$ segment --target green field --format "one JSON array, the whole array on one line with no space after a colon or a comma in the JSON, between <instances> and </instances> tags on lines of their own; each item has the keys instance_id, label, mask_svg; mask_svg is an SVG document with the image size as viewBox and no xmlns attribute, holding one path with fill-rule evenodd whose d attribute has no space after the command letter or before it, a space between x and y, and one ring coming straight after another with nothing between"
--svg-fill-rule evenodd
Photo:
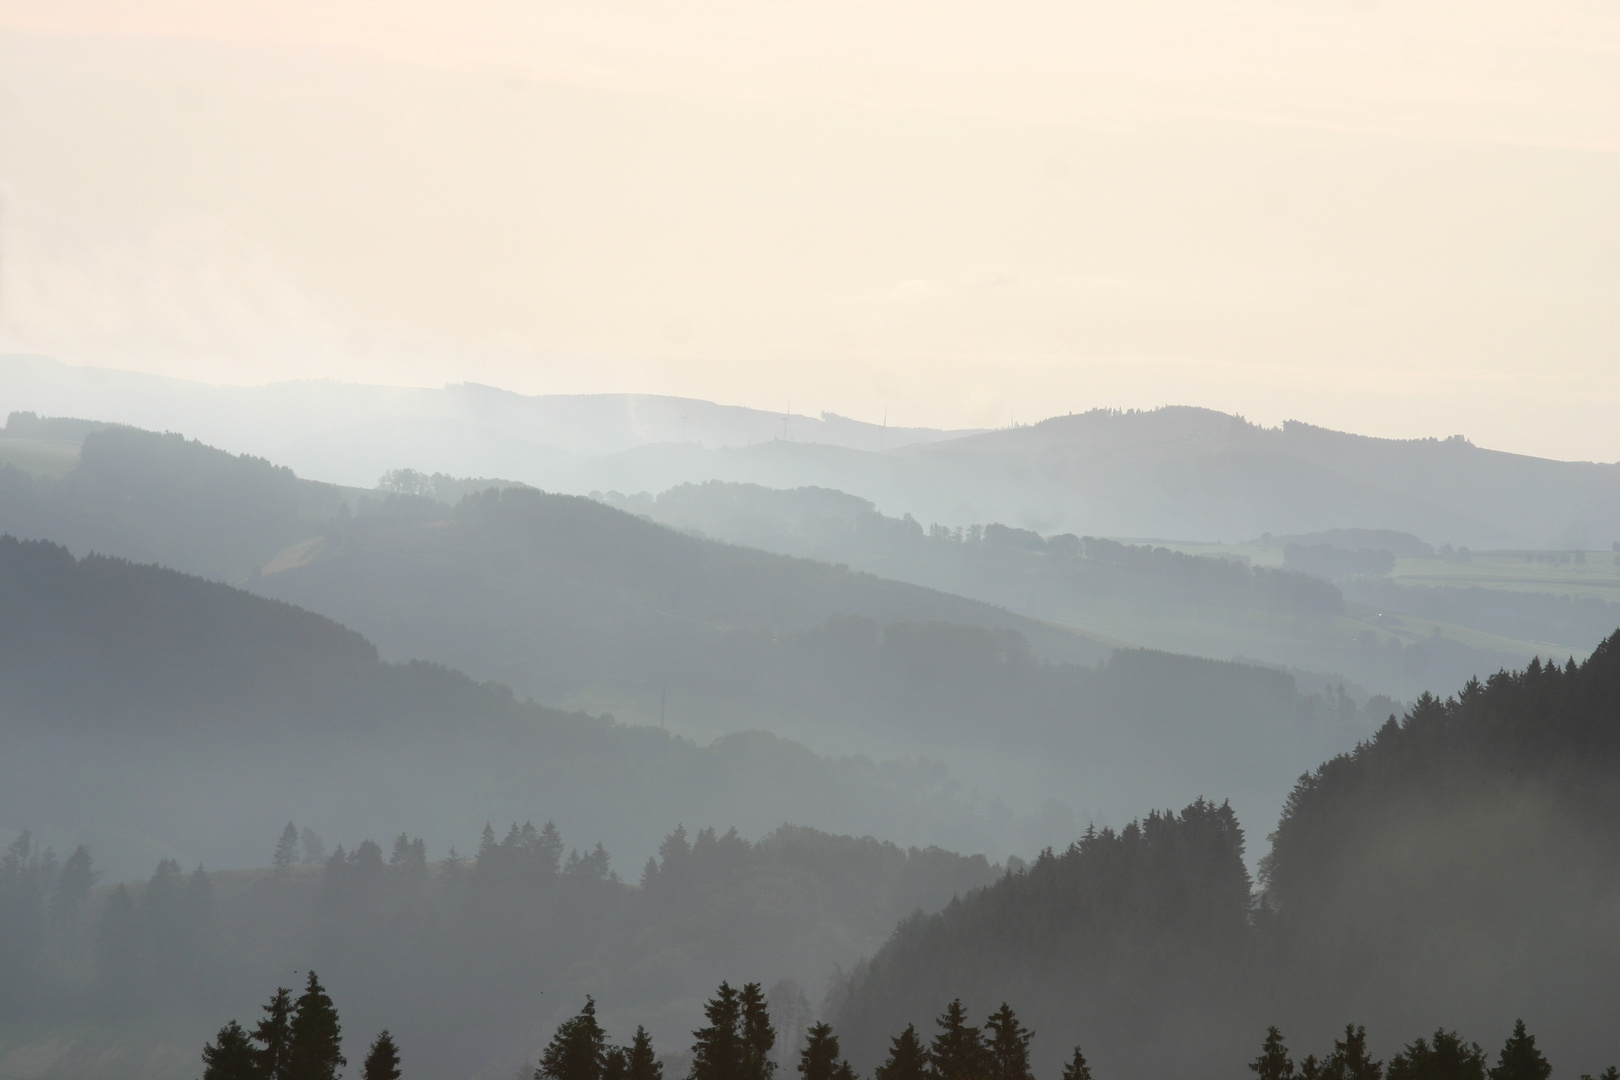
<instances>
[{"instance_id":1,"label":"green field","mask_svg":"<svg viewBox=\"0 0 1620 1080\"><path fill-rule=\"evenodd\" d=\"M1431 558L1398 557L1391 579L1401 584L1486 588L1576 596L1591 596L1620 603L1620 554L1605 550L1569 551L1542 551L1509 550L1472 552L1468 562ZM1256 566L1282 567L1284 561L1282 544L1224 544L1154 541L1132 541L1139 543L1151 543L1190 554L1244 559Z\"/></svg>"}]
</instances>

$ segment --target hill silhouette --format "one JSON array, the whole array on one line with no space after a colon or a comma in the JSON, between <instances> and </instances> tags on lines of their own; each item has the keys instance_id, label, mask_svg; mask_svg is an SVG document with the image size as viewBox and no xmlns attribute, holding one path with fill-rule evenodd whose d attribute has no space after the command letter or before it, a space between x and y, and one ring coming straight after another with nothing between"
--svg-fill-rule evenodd
<instances>
[{"instance_id":1,"label":"hill silhouette","mask_svg":"<svg viewBox=\"0 0 1620 1080\"><path fill-rule=\"evenodd\" d=\"M1015 820L986 821L935 766L818 757L802 746L765 733L740 734L703 747L669 733L518 701L507 688L428 663L385 664L362 636L305 610L168 570L97 556L75 559L61 546L0 536L0 823L13 834L25 830L61 846L84 840L131 861L111 868L124 874L167 855L217 866L250 865L262 857L252 839L293 814L331 833L390 835L409 825L440 847L469 840L487 819L547 818L637 861L656 847L668 821L721 822L757 836L787 821L857 834L878 833L912 842L994 851L1020 844Z\"/></svg>"},{"instance_id":2,"label":"hill silhouette","mask_svg":"<svg viewBox=\"0 0 1620 1080\"><path fill-rule=\"evenodd\" d=\"M1541 665L1469 683L1454 699L1424 698L1398 722L1393 716L1374 737L1301 778L1286 806L1263 864L1261 904L1253 906L1243 861L1244 834L1230 808L1204 802L1093 833L933 915L910 920L851 980L838 1015L857 1063L872 1063L906 1022L925 1024L958 994L981 1016L1003 1000L1019 1000L1050 1061L1079 1041L1100 1072L1134 1078L1180 1071L1237 1072L1268 1023L1308 1044L1325 1045L1346 1021L1368 1025L1375 1053L1387 1053L1437 1022L1466 1030L1507 1032L1517 1016L1530 1021L1549 1054L1599 1068L1620 1053L1620 1037L1604 1019L1620 1008L1620 940L1613 932L1620 880L1620 644L1617 631L1583 665Z\"/></svg>"}]
</instances>

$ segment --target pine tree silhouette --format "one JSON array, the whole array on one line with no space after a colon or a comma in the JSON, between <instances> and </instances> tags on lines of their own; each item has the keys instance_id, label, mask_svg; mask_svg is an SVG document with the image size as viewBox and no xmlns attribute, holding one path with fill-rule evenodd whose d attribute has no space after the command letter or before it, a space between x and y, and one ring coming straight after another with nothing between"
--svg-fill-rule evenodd
<instances>
[{"instance_id":1,"label":"pine tree silhouette","mask_svg":"<svg viewBox=\"0 0 1620 1080\"><path fill-rule=\"evenodd\" d=\"M837 1080L849 1066L845 1065L840 1068L839 1054L840 1050L839 1042L830 1025L819 1021L807 1030L805 1046L800 1050L797 1071L802 1080Z\"/></svg>"},{"instance_id":2,"label":"pine tree silhouette","mask_svg":"<svg viewBox=\"0 0 1620 1080\"><path fill-rule=\"evenodd\" d=\"M1295 1075L1293 1062L1289 1057L1281 1033L1277 1027L1273 1026L1268 1028L1267 1034L1260 1056L1248 1065L1256 1075L1258 1080L1290 1080Z\"/></svg>"},{"instance_id":3,"label":"pine tree silhouette","mask_svg":"<svg viewBox=\"0 0 1620 1080\"><path fill-rule=\"evenodd\" d=\"M1386 1073L1387 1080L1486 1080L1486 1056L1478 1044L1465 1044L1456 1033L1439 1029L1434 1033L1432 1045L1420 1037L1390 1060Z\"/></svg>"},{"instance_id":4,"label":"pine tree silhouette","mask_svg":"<svg viewBox=\"0 0 1620 1080\"><path fill-rule=\"evenodd\" d=\"M990 1080L1033 1080L1029 1064L1029 1044L1033 1033L1022 1027L1011 1007L1005 1002L987 1019L985 1026L986 1036L984 1041L988 1056Z\"/></svg>"},{"instance_id":5,"label":"pine tree silhouette","mask_svg":"<svg viewBox=\"0 0 1620 1080\"><path fill-rule=\"evenodd\" d=\"M288 1076L291 1029L294 1007L289 989L279 987L264 1008L264 1014L251 1036L259 1045L256 1055L259 1076L266 1080L285 1080Z\"/></svg>"},{"instance_id":6,"label":"pine tree silhouette","mask_svg":"<svg viewBox=\"0 0 1620 1080\"><path fill-rule=\"evenodd\" d=\"M627 1069L626 1080L663 1080L663 1064L657 1060L650 1036L643 1027L638 1026L627 1056Z\"/></svg>"},{"instance_id":7,"label":"pine tree silhouette","mask_svg":"<svg viewBox=\"0 0 1620 1080\"><path fill-rule=\"evenodd\" d=\"M1092 1080L1091 1072L1080 1047L1076 1045L1071 1061L1064 1066L1061 1076L1061 1080Z\"/></svg>"},{"instance_id":8,"label":"pine tree silhouette","mask_svg":"<svg viewBox=\"0 0 1620 1080\"><path fill-rule=\"evenodd\" d=\"M381 1032L373 1043L364 1062L363 1069L363 1080L400 1080L401 1074L399 1053L389 1031L385 1029Z\"/></svg>"},{"instance_id":9,"label":"pine tree silhouette","mask_svg":"<svg viewBox=\"0 0 1620 1080\"><path fill-rule=\"evenodd\" d=\"M740 997L742 1054L742 1080L770 1080L777 1065L771 1055L776 1039L767 1003L760 984L755 982L745 985Z\"/></svg>"},{"instance_id":10,"label":"pine tree silhouette","mask_svg":"<svg viewBox=\"0 0 1620 1080\"><path fill-rule=\"evenodd\" d=\"M279 875L286 875L297 859L299 836L298 831L293 823L289 822L282 832L275 847L272 861L275 872Z\"/></svg>"},{"instance_id":11,"label":"pine tree silhouette","mask_svg":"<svg viewBox=\"0 0 1620 1080\"><path fill-rule=\"evenodd\" d=\"M1552 1071L1551 1066L1535 1045L1535 1037L1528 1034L1523 1020L1519 1019L1500 1053L1497 1066L1489 1071L1490 1080L1548 1080Z\"/></svg>"},{"instance_id":12,"label":"pine tree silhouette","mask_svg":"<svg viewBox=\"0 0 1620 1080\"><path fill-rule=\"evenodd\" d=\"M584 1006L578 1015L560 1024L551 1041L543 1052L535 1076L539 1080L601 1080L606 1047L605 1034L597 1021L594 1000L588 995Z\"/></svg>"},{"instance_id":13,"label":"pine tree silhouette","mask_svg":"<svg viewBox=\"0 0 1620 1080\"><path fill-rule=\"evenodd\" d=\"M1365 1026L1346 1024L1344 1040L1335 1040L1334 1050L1326 1063L1325 1076L1330 1080L1382 1080L1383 1072L1382 1063L1370 1059L1367 1052Z\"/></svg>"},{"instance_id":14,"label":"pine tree silhouette","mask_svg":"<svg viewBox=\"0 0 1620 1080\"><path fill-rule=\"evenodd\" d=\"M347 1063L341 1051L341 1027L335 1006L312 969L308 975L305 992L298 998L290 1026L287 1080L336 1080L339 1068Z\"/></svg>"},{"instance_id":15,"label":"pine tree silhouette","mask_svg":"<svg viewBox=\"0 0 1620 1080\"><path fill-rule=\"evenodd\" d=\"M724 980L719 986L716 996L705 1005L705 1015L709 1022L708 1026L695 1031L689 1080L742 1080L741 1066L743 1055L739 1027L741 1016L741 1003L737 992Z\"/></svg>"},{"instance_id":16,"label":"pine tree silhouette","mask_svg":"<svg viewBox=\"0 0 1620 1080\"><path fill-rule=\"evenodd\" d=\"M931 1075L936 1080L981 1080L985 1061L985 1053L978 1028L968 1025L960 999L954 999L937 1020L939 1030L930 1047Z\"/></svg>"},{"instance_id":17,"label":"pine tree silhouette","mask_svg":"<svg viewBox=\"0 0 1620 1080\"><path fill-rule=\"evenodd\" d=\"M201 1080L260 1080L258 1057L251 1043L249 1034L233 1019L220 1030L214 1042L204 1046L201 1056L206 1066Z\"/></svg>"},{"instance_id":18,"label":"pine tree silhouette","mask_svg":"<svg viewBox=\"0 0 1620 1080\"><path fill-rule=\"evenodd\" d=\"M875 1080L925 1080L928 1074L929 1064L928 1052L922 1045L914 1025L909 1024L901 1034L892 1038L888 1059L875 1070Z\"/></svg>"}]
</instances>

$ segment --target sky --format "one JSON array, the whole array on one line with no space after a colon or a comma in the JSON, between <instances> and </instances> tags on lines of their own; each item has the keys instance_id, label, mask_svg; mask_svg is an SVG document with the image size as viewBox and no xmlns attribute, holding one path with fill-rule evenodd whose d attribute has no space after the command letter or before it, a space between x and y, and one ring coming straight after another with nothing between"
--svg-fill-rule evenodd
<instances>
[{"instance_id":1,"label":"sky","mask_svg":"<svg viewBox=\"0 0 1620 1080\"><path fill-rule=\"evenodd\" d=\"M1620 4L1563 0L1286 0L1022 1L548 0L0 0L0 350L229 384L316 377L409 386L475 381L529 393L639 391L917 426L997 426L1101 406L1207 405L1269 424L1291 419L1390 437L1466 435L1478 444L1550 457L1620 461Z\"/></svg>"}]
</instances>

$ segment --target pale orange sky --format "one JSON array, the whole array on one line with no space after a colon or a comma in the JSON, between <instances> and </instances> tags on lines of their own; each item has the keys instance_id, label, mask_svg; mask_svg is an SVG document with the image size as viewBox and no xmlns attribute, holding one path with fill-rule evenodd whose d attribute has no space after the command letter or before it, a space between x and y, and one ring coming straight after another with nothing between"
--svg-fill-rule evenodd
<instances>
[{"instance_id":1,"label":"pale orange sky","mask_svg":"<svg viewBox=\"0 0 1620 1080\"><path fill-rule=\"evenodd\" d=\"M230 383L312 376L429 385L468 379L529 391L641 390L911 424L988 425L1099 406L1211 405L1269 423L1292 417L1377 435L1467 434L1480 444L1552 456L1620 460L1620 5L1612 3L1169 0L1165 2L455 2L0 1L0 349Z\"/></svg>"}]
</instances>

